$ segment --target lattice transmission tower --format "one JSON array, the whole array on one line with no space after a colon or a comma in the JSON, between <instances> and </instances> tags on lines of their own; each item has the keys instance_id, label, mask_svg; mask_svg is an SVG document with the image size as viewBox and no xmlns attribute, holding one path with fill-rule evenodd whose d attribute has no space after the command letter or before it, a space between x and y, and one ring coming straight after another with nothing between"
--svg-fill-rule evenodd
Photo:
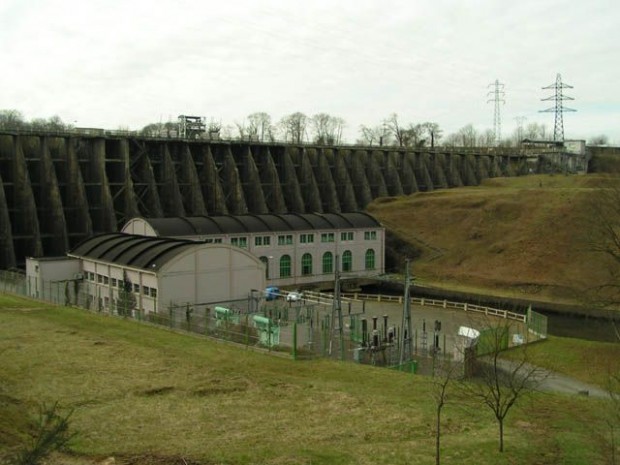
<instances>
[{"instance_id":1,"label":"lattice transmission tower","mask_svg":"<svg viewBox=\"0 0 620 465\"><path fill-rule=\"evenodd\" d=\"M554 89L554 95L540 100L545 101L553 101L555 102L554 106L544 110L540 110L540 112L555 112L554 135L554 141L563 142L564 140L563 113L566 112L575 112L576 110L563 106L563 101L568 100L575 100L573 98L563 94L563 89L568 88L572 88L574 87L562 82L561 73L556 74L556 83L542 88L543 89Z\"/></svg>"},{"instance_id":2,"label":"lattice transmission tower","mask_svg":"<svg viewBox=\"0 0 620 465\"><path fill-rule=\"evenodd\" d=\"M501 103L505 104L504 95L505 97L504 85L505 84L501 83L496 79L494 83L489 84L488 87L494 86L493 90L488 92L487 96L493 95L493 98L487 100L487 103L494 102L494 145L499 147L501 140L501 120L500 105Z\"/></svg>"}]
</instances>

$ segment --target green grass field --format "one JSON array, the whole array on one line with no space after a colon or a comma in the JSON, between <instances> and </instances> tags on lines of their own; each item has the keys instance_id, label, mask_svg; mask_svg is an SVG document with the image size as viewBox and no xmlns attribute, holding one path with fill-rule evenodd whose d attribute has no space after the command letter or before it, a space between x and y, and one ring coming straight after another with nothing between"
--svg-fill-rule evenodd
<instances>
[{"instance_id":1,"label":"green grass field","mask_svg":"<svg viewBox=\"0 0 620 465\"><path fill-rule=\"evenodd\" d=\"M434 464L434 424L433 379L377 368L320 360L298 362L112 317L104 317L78 309L45 307L41 303L0 295L0 454L15 450L29 437L29 420L40 405L57 401L67 409L73 409L72 427L78 434L69 454L58 455L52 463L95 464L112 455L118 464L412 464ZM443 463L474 464L606 464L608 460L606 402L589 398L544 394L530 394L507 418L506 453L497 453L497 428L489 410L459 399L456 391L448 397L453 401L444 408ZM547 347L560 352L566 350L561 339L553 339ZM584 361L568 358L566 363L573 368ZM572 351L578 351L580 342L569 341Z\"/></svg>"}]
</instances>

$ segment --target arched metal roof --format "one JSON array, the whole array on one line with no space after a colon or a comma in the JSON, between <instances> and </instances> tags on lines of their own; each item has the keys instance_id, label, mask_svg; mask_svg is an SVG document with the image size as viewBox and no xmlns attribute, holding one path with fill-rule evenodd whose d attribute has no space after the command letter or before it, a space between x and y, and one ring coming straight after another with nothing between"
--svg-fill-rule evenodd
<instances>
[{"instance_id":1,"label":"arched metal roof","mask_svg":"<svg viewBox=\"0 0 620 465\"><path fill-rule=\"evenodd\" d=\"M145 218L142 220L148 223L161 236L192 236L270 232L278 232L312 230L349 229L378 228L382 225L369 214L362 212L353 213L312 213L300 214L296 213L274 214L260 214L232 215L185 217L159 218Z\"/></svg>"},{"instance_id":2,"label":"arched metal roof","mask_svg":"<svg viewBox=\"0 0 620 465\"><path fill-rule=\"evenodd\" d=\"M177 255L193 247L205 246L202 243L186 240L140 236L121 233L106 233L86 239L69 252L69 256L85 257L142 269L158 269Z\"/></svg>"}]
</instances>

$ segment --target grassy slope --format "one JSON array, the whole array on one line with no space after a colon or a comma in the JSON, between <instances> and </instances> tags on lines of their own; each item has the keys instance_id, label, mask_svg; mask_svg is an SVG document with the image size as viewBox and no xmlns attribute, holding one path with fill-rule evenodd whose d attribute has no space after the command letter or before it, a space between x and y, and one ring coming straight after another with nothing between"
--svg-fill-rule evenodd
<instances>
[{"instance_id":1,"label":"grassy slope","mask_svg":"<svg viewBox=\"0 0 620 465\"><path fill-rule=\"evenodd\" d=\"M436 286L495 295L543 300L573 302L579 301L584 289L608 279L607 265L603 256L590 252L588 242L591 220L590 203L604 178L592 175L584 176L532 176L513 178L498 178L486 180L481 186L422 193L400 198L378 199L367 210L386 226L410 243L417 244L423 251L422 257L413 262L413 270L422 282Z\"/></svg>"},{"instance_id":2,"label":"grassy slope","mask_svg":"<svg viewBox=\"0 0 620 465\"><path fill-rule=\"evenodd\" d=\"M367 367L323 361L295 362L142 325L64 308L37 308L32 302L16 299L8 302L0 295L0 451L15 445L25 432L25 414L34 410L37 403L59 401L65 406L74 408L73 425L80 435L74 447L77 457L62 457L81 465L113 454L119 463L182 463L181 457L191 463L321 464L434 463L433 410L431 379ZM444 463L475 464L544 463L604 464L602 438L605 428L599 400L539 394L518 406L507 422L507 452L500 456L496 451L496 428L488 411L449 404L444 414ZM577 410L582 412L577 420L572 412Z\"/></svg>"}]
</instances>

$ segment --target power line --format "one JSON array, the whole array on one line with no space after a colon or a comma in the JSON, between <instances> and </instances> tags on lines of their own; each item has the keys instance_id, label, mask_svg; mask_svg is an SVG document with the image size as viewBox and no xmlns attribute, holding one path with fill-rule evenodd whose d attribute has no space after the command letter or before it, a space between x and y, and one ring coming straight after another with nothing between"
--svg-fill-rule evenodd
<instances>
[{"instance_id":1,"label":"power line","mask_svg":"<svg viewBox=\"0 0 620 465\"><path fill-rule=\"evenodd\" d=\"M574 98L564 95L562 90L565 88L572 88L574 87L562 82L561 74L559 72L556 76L556 83L542 88L543 89L554 89L554 95L540 100L545 101L553 101L555 102L554 106L544 110L540 110L540 112L555 112L554 137L554 141L564 142L563 112L572 112L577 111L563 106L563 100L574 100Z\"/></svg>"},{"instance_id":2,"label":"power line","mask_svg":"<svg viewBox=\"0 0 620 465\"><path fill-rule=\"evenodd\" d=\"M494 145L499 147L501 140L501 124L500 103L505 103L504 97L505 95L504 88L504 84L499 82L500 81L496 79L494 83L489 84L487 87L494 86L494 90L488 92L487 96L493 95L492 99L487 100L487 103L494 102Z\"/></svg>"}]
</instances>

